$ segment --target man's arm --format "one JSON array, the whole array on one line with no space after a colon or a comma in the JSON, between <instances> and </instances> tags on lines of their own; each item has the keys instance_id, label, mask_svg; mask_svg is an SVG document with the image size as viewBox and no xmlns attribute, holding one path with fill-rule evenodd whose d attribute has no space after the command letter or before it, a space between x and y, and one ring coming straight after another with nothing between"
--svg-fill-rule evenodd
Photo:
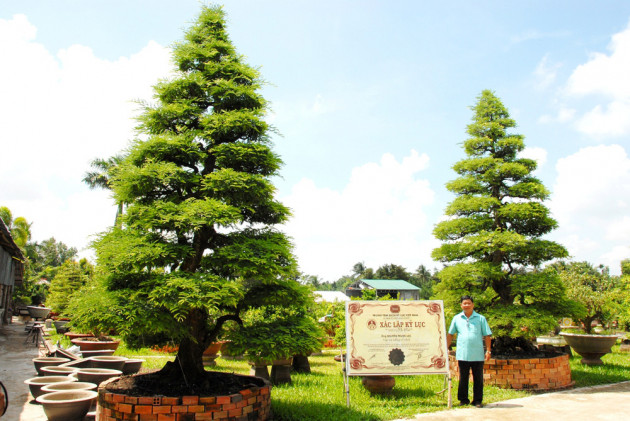
<instances>
[{"instance_id":1,"label":"man's arm","mask_svg":"<svg viewBox=\"0 0 630 421\"><path fill-rule=\"evenodd\" d=\"M446 336L447 342L447 349L449 349L451 345L452 341L454 337L454 335L449 333L447 333L447 338Z\"/></svg>"},{"instance_id":2,"label":"man's arm","mask_svg":"<svg viewBox=\"0 0 630 421\"><path fill-rule=\"evenodd\" d=\"M485 346L486 349L485 358L486 361L490 359L491 355L491 337L489 334L488 336L484 336Z\"/></svg>"}]
</instances>

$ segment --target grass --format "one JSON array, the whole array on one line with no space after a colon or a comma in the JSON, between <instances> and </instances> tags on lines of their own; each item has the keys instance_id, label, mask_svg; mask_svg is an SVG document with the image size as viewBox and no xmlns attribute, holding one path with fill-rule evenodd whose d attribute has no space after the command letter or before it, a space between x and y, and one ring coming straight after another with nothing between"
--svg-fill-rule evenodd
<instances>
[{"instance_id":1,"label":"grass","mask_svg":"<svg viewBox=\"0 0 630 421\"><path fill-rule=\"evenodd\" d=\"M372 395L363 388L360 377L349 378L350 390L350 408L346 406L341 364L332 359L337 352L328 349L323 355L309 357L312 374L292 373L292 384L274 386L272 390L272 409L276 420L303 420L324 421L342 419L350 421L369 420L390 420L398 418L412 418L415 414L439 411L447 409L447 393L437 394L446 387L444 376L396 376L396 385L391 395L380 396ZM581 364L579 356L571 357L570 362L575 387L583 387L614 383L630 380L630 353L620 353L617 344L611 353L603 357L604 365L592 367ZM157 352L147 348L131 351L122 342L115 355L146 359L142 370L161 368L167 361L174 359L174 355ZM497 402L531 395L533 392L502 389L489 385L484 387L484 403ZM249 374L249 366L246 361L232 360L218 358L213 370L243 374ZM453 379L452 389L453 401L456 402L457 379ZM53 344L58 339L53 336Z\"/></svg>"}]
</instances>

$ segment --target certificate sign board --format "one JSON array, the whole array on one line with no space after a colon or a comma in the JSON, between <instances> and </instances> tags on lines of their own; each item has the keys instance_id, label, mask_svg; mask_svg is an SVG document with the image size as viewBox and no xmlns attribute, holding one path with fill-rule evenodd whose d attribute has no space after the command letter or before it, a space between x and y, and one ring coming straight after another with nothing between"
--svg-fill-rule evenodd
<instances>
[{"instance_id":1,"label":"certificate sign board","mask_svg":"<svg viewBox=\"0 0 630 421\"><path fill-rule=\"evenodd\" d=\"M347 374L355 376L379 375L448 374L448 353L446 343L446 334L443 305L442 301L435 300L427 301L402 301L352 301L346 303L346 329L347 351L346 366Z\"/></svg>"}]
</instances>

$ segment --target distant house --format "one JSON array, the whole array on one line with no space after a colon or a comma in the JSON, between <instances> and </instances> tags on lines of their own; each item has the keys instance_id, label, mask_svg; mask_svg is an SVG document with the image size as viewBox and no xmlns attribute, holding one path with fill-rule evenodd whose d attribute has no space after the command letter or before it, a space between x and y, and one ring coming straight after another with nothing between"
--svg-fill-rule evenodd
<instances>
[{"instance_id":1,"label":"distant house","mask_svg":"<svg viewBox=\"0 0 630 421\"><path fill-rule=\"evenodd\" d=\"M14 241L8 229L0 218L0 325L9 323L12 313L13 304L12 299L13 291L16 285L19 286L22 280L24 265L24 257L21 251Z\"/></svg>"},{"instance_id":2,"label":"distant house","mask_svg":"<svg viewBox=\"0 0 630 421\"><path fill-rule=\"evenodd\" d=\"M377 297L381 297L389 294L393 299L408 300L419 300L419 296L420 288L403 280L373 280L363 279L355 282L346 288L346 295L349 297L362 297L362 290L369 289L376 290Z\"/></svg>"},{"instance_id":3,"label":"distant house","mask_svg":"<svg viewBox=\"0 0 630 421\"><path fill-rule=\"evenodd\" d=\"M350 301L350 298L341 291L314 291L315 299L316 302L331 302L329 303L337 302L341 302Z\"/></svg>"}]
</instances>

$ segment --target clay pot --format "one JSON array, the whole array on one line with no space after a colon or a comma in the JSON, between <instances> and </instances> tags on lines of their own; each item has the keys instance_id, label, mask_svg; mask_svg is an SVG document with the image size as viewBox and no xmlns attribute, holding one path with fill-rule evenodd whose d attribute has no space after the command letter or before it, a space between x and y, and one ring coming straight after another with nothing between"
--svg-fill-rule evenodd
<instances>
[{"instance_id":1,"label":"clay pot","mask_svg":"<svg viewBox=\"0 0 630 421\"><path fill-rule=\"evenodd\" d=\"M107 350L84 350L80 351L83 358L87 359L92 357L99 356L110 356L114 354L115 350L111 349Z\"/></svg>"},{"instance_id":2,"label":"clay pot","mask_svg":"<svg viewBox=\"0 0 630 421\"><path fill-rule=\"evenodd\" d=\"M41 395L45 393L41 391L42 387L53 383L72 382L77 380L67 376L45 376L41 377L37 377L25 380L24 383L28 385L31 394L35 399Z\"/></svg>"},{"instance_id":3,"label":"clay pot","mask_svg":"<svg viewBox=\"0 0 630 421\"><path fill-rule=\"evenodd\" d=\"M110 350L116 350L120 343L120 340L104 341L92 340L88 340L83 338L71 339L72 343L80 347L82 354L84 350L85 351Z\"/></svg>"},{"instance_id":4,"label":"clay pot","mask_svg":"<svg viewBox=\"0 0 630 421\"><path fill-rule=\"evenodd\" d=\"M70 359L66 358L54 357L40 357L38 358L33 358L32 361L39 376L44 375L41 371L42 367L58 366L64 363L70 362Z\"/></svg>"},{"instance_id":5,"label":"clay pot","mask_svg":"<svg viewBox=\"0 0 630 421\"><path fill-rule=\"evenodd\" d=\"M63 334L71 340L81 338L92 337L95 335L87 333L81 333L67 332Z\"/></svg>"},{"instance_id":6,"label":"clay pot","mask_svg":"<svg viewBox=\"0 0 630 421\"><path fill-rule=\"evenodd\" d=\"M122 370L125 375L133 374L138 373L142 365L145 360L141 359L127 359L124 364L124 366Z\"/></svg>"},{"instance_id":7,"label":"clay pot","mask_svg":"<svg viewBox=\"0 0 630 421\"><path fill-rule=\"evenodd\" d=\"M44 376L67 376L76 372L78 369L77 367L59 366L51 366L47 367L43 367L41 371L42 371Z\"/></svg>"},{"instance_id":8,"label":"clay pot","mask_svg":"<svg viewBox=\"0 0 630 421\"><path fill-rule=\"evenodd\" d=\"M44 411L49 421L60 421L83 420L89 411L92 405L96 400L98 396L97 392L89 390L74 390L70 391L65 391L49 393L39 396L36 400L43 405Z\"/></svg>"},{"instance_id":9,"label":"clay pot","mask_svg":"<svg viewBox=\"0 0 630 421\"><path fill-rule=\"evenodd\" d=\"M82 358L80 359L75 360L59 365L62 367L66 367L85 368L91 368L91 363L90 359Z\"/></svg>"},{"instance_id":10,"label":"clay pot","mask_svg":"<svg viewBox=\"0 0 630 421\"><path fill-rule=\"evenodd\" d=\"M90 358L91 364L91 368L102 368L118 370L122 371L124 367L127 358L119 356L94 356Z\"/></svg>"},{"instance_id":11,"label":"clay pot","mask_svg":"<svg viewBox=\"0 0 630 421\"><path fill-rule=\"evenodd\" d=\"M75 374L78 380L82 382L88 382L98 384L113 377L117 377L122 375L122 370L117 370L101 368L80 368Z\"/></svg>"},{"instance_id":12,"label":"clay pot","mask_svg":"<svg viewBox=\"0 0 630 421\"><path fill-rule=\"evenodd\" d=\"M27 309L31 317L37 319L43 319L47 317L51 310L50 308L34 306L27 306Z\"/></svg>"},{"instance_id":13,"label":"clay pot","mask_svg":"<svg viewBox=\"0 0 630 421\"><path fill-rule=\"evenodd\" d=\"M97 390L97 385L93 383L76 381L74 382L66 382L50 384L42 387L41 391L45 393L50 393L62 391L79 390Z\"/></svg>"},{"instance_id":14,"label":"clay pot","mask_svg":"<svg viewBox=\"0 0 630 421\"><path fill-rule=\"evenodd\" d=\"M591 366L604 364L601 357L611 352L613 346L616 342L619 336L615 335L603 335L581 334L566 333L560 333L565 339L569 346L582 357L581 363Z\"/></svg>"},{"instance_id":15,"label":"clay pot","mask_svg":"<svg viewBox=\"0 0 630 421\"><path fill-rule=\"evenodd\" d=\"M395 379L393 376L385 375L379 376L364 376L362 380L363 385L370 393L375 394L386 394L391 392L395 384Z\"/></svg>"},{"instance_id":16,"label":"clay pot","mask_svg":"<svg viewBox=\"0 0 630 421\"><path fill-rule=\"evenodd\" d=\"M65 334L69 330L67 326L67 324L70 322L68 321L53 321L53 324L58 334Z\"/></svg>"}]
</instances>

